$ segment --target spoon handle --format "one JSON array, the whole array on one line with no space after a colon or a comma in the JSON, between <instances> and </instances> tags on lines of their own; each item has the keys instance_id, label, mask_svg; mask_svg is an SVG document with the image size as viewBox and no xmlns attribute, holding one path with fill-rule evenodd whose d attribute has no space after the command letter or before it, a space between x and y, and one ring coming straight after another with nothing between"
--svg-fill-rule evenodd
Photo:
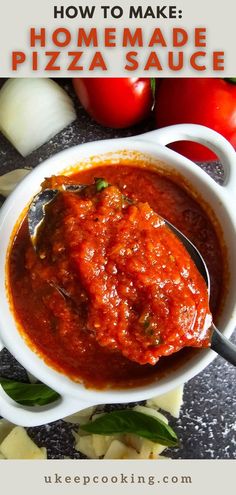
<instances>
[{"instance_id":1,"label":"spoon handle","mask_svg":"<svg viewBox=\"0 0 236 495\"><path fill-rule=\"evenodd\" d=\"M236 366L236 345L235 345L231 342L216 328L214 324L212 325L213 331L211 343L211 349L213 350L227 361L233 365Z\"/></svg>"}]
</instances>

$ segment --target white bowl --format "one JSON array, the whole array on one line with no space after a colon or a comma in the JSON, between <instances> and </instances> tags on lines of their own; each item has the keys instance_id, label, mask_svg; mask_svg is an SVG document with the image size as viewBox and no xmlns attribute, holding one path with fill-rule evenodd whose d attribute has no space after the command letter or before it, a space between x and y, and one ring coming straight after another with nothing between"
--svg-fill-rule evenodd
<instances>
[{"instance_id":1,"label":"white bowl","mask_svg":"<svg viewBox=\"0 0 236 495\"><path fill-rule=\"evenodd\" d=\"M14 227L20 215L31 199L40 190L40 184L46 176L60 173L71 167L83 167L107 160L118 161L123 158L144 156L153 164L162 161L166 169L173 169L184 176L198 194L202 196L216 214L224 235L224 241L227 247L230 279L228 292L218 326L227 337L233 332L236 315L235 295L236 291L235 239L236 227L236 162L234 149L223 137L211 130L201 126L186 124L166 128L130 138L106 140L83 144L59 153L38 166L19 184L6 201L0 213L0 297L1 304L0 317L0 338L2 343L29 372L61 394L61 399L47 406L30 408L21 406L10 399L0 386L0 412L2 416L19 425L35 426L59 419L91 405L106 403L121 403L142 400L165 393L191 378L205 368L216 357L212 350L203 350L190 360L176 370L172 370L157 382L126 390L110 390L98 391L87 389L49 366L35 353L28 346L19 332L8 301L6 285L6 263L9 244ZM194 163L164 146L177 140L187 140L199 142L209 147L219 156L225 171L225 180L222 187Z\"/></svg>"}]
</instances>

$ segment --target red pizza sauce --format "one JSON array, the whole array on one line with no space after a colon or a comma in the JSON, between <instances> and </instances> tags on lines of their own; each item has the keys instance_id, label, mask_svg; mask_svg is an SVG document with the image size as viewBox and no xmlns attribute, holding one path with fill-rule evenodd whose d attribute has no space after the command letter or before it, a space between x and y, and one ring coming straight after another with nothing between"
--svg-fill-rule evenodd
<instances>
[{"instance_id":1,"label":"red pizza sauce","mask_svg":"<svg viewBox=\"0 0 236 495\"><path fill-rule=\"evenodd\" d=\"M63 178L53 178L46 181L44 187L57 187L62 183L93 183L94 177L103 176L111 185L101 190L95 185L85 189L79 194L67 191L61 191L47 209L46 218L38 237L38 254L33 250L28 236L26 219L22 224L14 240L9 259L9 275L11 296L16 316L26 336L40 354L53 366L75 379L96 388L134 385L157 376L163 361L172 360L166 357L186 347L205 347L209 346L211 317L206 285L184 247L166 225L160 215L169 220L190 237L201 251L207 262L213 280L213 312L218 303L222 282L222 264L221 251L214 228L200 205L172 180L149 170L125 166L106 166ZM56 287L62 288L65 295L61 294Z\"/></svg>"}]
</instances>

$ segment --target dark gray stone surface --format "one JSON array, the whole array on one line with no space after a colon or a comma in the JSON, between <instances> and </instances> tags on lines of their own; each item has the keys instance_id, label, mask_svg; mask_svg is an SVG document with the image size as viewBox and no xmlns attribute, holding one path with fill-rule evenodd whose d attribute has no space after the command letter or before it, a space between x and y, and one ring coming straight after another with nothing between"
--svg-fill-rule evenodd
<instances>
[{"instance_id":1,"label":"dark gray stone surface","mask_svg":"<svg viewBox=\"0 0 236 495\"><path fill-rule=\"evenodd\" d=\"M180 419L176 420L170 419L171 424L177 432L181 441L181 446L177 449L172 449L169 453L172 458L215 459L236 459L236 369L219 357L200 374L185 385L184 394L184 402ZM80 143L108 138L132 135L147 131L153 124L148 123L132 129L119 131L103 128L92 121L77 103L78 120L45 145L25 159L20 156L5 139L1 134L0 137L0 175L16 168L27 167L34 167L47 158L64 149ZM29 429L30 434L38 444L47 447L50 458L62 458L66 456L80 458L79 454L74 451L73 444L72 427L62 421L58 421L49 425ZM21 380L25 379L26 375L23 369L7 351L3 350L0 355L0 375ZM223 175L221 165L217 163L200 165L220 183ZM61 84L73 95L72 87L67 80L61 80Z\"/></svg>"}]
</instances>

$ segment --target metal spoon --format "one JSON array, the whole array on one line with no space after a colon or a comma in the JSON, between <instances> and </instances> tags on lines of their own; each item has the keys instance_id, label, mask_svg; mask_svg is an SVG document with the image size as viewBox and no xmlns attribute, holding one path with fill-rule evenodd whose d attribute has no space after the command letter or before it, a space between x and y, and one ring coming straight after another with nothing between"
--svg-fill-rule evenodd
<instances>
[{"instance_id":1,"label":"metal spoon","mask_svg":"<svg viewBox=\"0 0 236 495\"><path fill-rule=\"evenodd\" d=\"M31 241L35 250L37 247L37 232L39 227L41 226L44 219L46 206L53 200L60 191L56 189L45 189L34 197L29 208L28 215L28 225ZM198 250L190 240L172 224L165 219L164 220L168 226L180 240L192 258L198 270L203 277L207 285L209 296L210 294L210 278L207 266L203 258ZM212 322L211 331L212 329L211 348L213 350L227 361L235 366L236 366L236 346L227 339L216 327ZM64 185L63 190L79 192L88 186L84 185ZM63 296L69 299L69 295L66 294L64 290L57 286L54 286Z\"/></svg>"},{"instance_id":2,"label":"metal spoon","mask_svg":"<svg viewBox=\"0 0 236 495\"><path fill-rule=\"evenodd\" d=\"M205 281L208 289L208 293L210 296L210 277L208 269L206 264L202 256L198 250L192 242L180 231L173 225L165 219L166 223L180 240L185 247ZM212 322L211 328L212 332L211 343L211 349L213 350L222 357L230 363L236 366L236 346L231 342L218 330L216 326Z\"/></svg>"},{"instance_id":3,"label":"metal spoon","mask_svg":"<svg viewBox=\"0 0 236 495\"><path fill-rule=\"evenodd\" d=\"M69 184L67 185L63 185L60 190L56 189L46 189L41 191L36 195L34 197L30 205L28 212L28 228L32 244L35 250L37 250L37 238L38 230L42 224L45 216L46 210L47 205L54 199L61 190L69 191L74 192L80 192L88 186L82 184L74 185Z\"/></svg>"}]
</instances>

